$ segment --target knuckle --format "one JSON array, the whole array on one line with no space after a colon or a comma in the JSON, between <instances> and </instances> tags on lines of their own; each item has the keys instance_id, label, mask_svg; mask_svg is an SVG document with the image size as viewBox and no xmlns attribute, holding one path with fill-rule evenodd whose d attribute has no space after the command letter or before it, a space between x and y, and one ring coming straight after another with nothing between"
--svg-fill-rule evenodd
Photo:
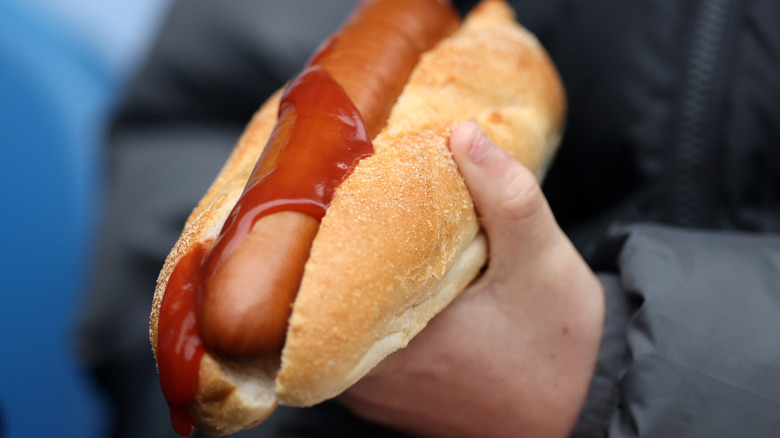
<instances>
[{"instance_id":1,"label":"knuckle","mask_svg":"<svg viewBox=\"0 0 780 438\"><path fill-rule=\"evenodd\" d=\"M527 169L518 164L516 169L503 188L497 204L497 213L503 218L516 221L526 219L535 214L543 204L544 198L541 188L533 174Z\"/></svg>"}]
</instances>

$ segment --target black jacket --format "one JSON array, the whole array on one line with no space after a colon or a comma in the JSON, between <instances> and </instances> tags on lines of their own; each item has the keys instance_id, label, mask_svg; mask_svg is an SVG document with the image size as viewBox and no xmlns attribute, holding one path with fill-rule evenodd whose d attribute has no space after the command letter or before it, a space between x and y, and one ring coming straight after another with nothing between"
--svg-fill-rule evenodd
<instances>
[{"instance_id":1,"label":"black jacket","mask_svg":"<svg viewBox=\"0 0 780 438\"><path fill-rule=\"evenodd\" d=\"M540 38L560 70L569 99L568 126L561 149L543 189L561 225L601 277L608 294L608 317L598 370L574 436L630 436L685 437L780 436L780 294L780 226L780 25L780 3L773 0L521 0L513 2L520 21ZM277 2L186 0L174 4L148 59L129 89L109 136L108 193L105 226L89 306L84 315L80 339L82 355L114 405L113 436L173 436L146 335L155 278L185 219L227 156L243 126L261 102L299 69L318 42L338 25L352 2L346 0ZM309 410L281 409L268 423L241 436L397 436L393 433L354 419L334 403Z\"/></svg>"}]
</instances>

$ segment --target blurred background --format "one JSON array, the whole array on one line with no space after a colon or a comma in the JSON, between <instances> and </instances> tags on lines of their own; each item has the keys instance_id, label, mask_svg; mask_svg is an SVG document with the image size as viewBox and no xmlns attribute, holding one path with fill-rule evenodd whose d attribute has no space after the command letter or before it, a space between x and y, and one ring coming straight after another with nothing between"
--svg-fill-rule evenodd
<instances>
[{"instance_id":1,"label":"blurred background","mask_svg":"<svg viewBox=\"0 0 780 438\"><path fill-rule=\"evenodd\" d=\"M89 277L89 267L100 222L102 183L102 142L107 124L126 83L151 42L151 38L166 11L166 0L125 0L106 2L95 0L0 0L0 181L4 190L0 204L0 229L5 235L0 241L0 273L2 277L0 312L0 362L0 438L49 437L98 437L106 420L100 397L80 369L73 339L76 317Z\"/></svg>"}]
</instances>

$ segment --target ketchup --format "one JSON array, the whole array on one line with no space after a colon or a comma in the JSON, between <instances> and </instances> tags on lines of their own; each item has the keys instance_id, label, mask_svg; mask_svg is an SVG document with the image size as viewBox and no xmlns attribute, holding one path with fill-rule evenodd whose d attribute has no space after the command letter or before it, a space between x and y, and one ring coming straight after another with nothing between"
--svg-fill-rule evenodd
<instances>
[{"instance_id":1,"label":"ketchup","mask_svg":"<svg viewBox=\"0 0 780 438\"><path fill-rule=\"evenodd\" d=\"M371 139L359 112L341 87L322 67L312 66L303 71L287 89L281 101L277 124L239 200L227 219L207 264L207 275L211 275L232 253L249 232L256 221L266 215L281 211L295 211L306 214L319 220L323 217L337 187L351 172L361 159L373 154Z\"/></svg>"},{"instance_id":2,"label":"ketchup","mask_svg":"<svg viewBox=\"0 0 780 438\"><path fill-rule=\"evenodd\" d=\"M159 375L163 393L170 407L171 421L175 431L181 435L188 435L194 432L194 422L187 406L188 402L194 398L197 392L198 376L204 349L199 333L197 309L196 305L200 290L203 286L201 268L205 253L202 245L197 245L179 261L169 279L161 307L158 324L157 358Z\"/></svg>"},{"instance_id":3,"label":"ketchup","mask_svg":"<svg viewBox=\"0 0 780 438\"><path fill-rule=\"evenodd\" d=\"M288 87L281 101L278 122L240 198L228 217L210 252L199 244L180 260L170 277L161 306L158 327L157 360L161 386L170 408L173 427L181 436L194 433L195 424L187 406L197 393L198 375L204 348L199 329L199 303L207 280L233 252L248 234L256 221L265 216L279 211L297 211L320 220L329 206L336 188L352 171L359 161L373 153L370 137L360 113L341 87L322 67L307 67Z\"/></svg>"}]
</instances>

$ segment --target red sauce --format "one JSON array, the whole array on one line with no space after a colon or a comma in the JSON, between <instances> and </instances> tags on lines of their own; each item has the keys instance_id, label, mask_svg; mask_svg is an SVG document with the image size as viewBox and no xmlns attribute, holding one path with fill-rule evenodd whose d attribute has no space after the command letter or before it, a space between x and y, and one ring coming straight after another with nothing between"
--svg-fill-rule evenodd
<instances>
[{"instance_id":1,"label":"red sauce","mask_svg":"<svg viewBox=\"0 0 780 438\"><path fill-rule=\"evenodd\" d=\"M163 393L170 407L171 421L176 432L182 435L188 435L194 432L194 423L186 404L195 397L197 390L199 368L204 349L199 333L197 309L197 302L202 282L201 268L205 252L202 246L198 245L180 260L169 279L161 307L158 325L157 358L159 375Z\"/></svg>"},{"instance_id":2,"label":"red sauce","mask_svg":"<svg viewBox=\"0 0 780 438\"><path fill-rule=\"evenodd\" d=\"M170 278L161 306L158 330L157 360L162 389L171 410L171 421L177 433L188 436L196 428L187 406L197 393L198 373L204 349L199 330L199 302L204 290L203 284L232 253L248 234L255 222L266 215L281 211L297 211L319 219L323 217L337 187L352 171L360 160L374 153L371 141L360 114L339 84L322 67L308 67L290 84L281 101L277 125L240 198L228 217L212 250L208 252L199 245L180 260Z\"/></svg>"},{"instance_id":3,"label":"red sauce","mask_svg":"<svg viewBox=\"0 0 780 438\"><path fill-rule=\"evenodd\" d=\"M297 211L319 219L323 217L336 189L361 159L374 153L371 140L359 112L343 90L322 67L313 66L308 68L291 83L281 102L277 125L238 202L227 219L207 264L207 276L216 271L249 232L256 221L266 215L281 211Z\"/></svg>"}]
</instances>

